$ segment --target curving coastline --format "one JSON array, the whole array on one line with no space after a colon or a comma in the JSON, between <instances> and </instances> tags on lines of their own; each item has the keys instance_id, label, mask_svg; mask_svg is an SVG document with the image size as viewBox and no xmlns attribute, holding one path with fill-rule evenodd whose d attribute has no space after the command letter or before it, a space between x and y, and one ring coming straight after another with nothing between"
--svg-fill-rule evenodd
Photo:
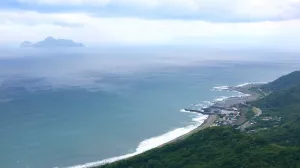
<instances>
[{"instance_id":1,"label":"curving coastline","mask_svg":"<svg viewBox=\"0 0 300 168\"><path fill-rule=\"evenodd\" d=\"M197 132L212 126L217 119L219 117L216 115L209 115L205 121L204 119L204 121L201 125L189 132L171 141L166 143L166 144L161 145L160 147L165 145L168 144L177 142L184 139L189 136Z\"/></svg>"},{"instance_id":2,"label":"curving coastline","mask_svg":"<svg viewBox=\"0 0 300 168\"><path fill-rule=\"evenodd\" d=\"M218 118L218 115L214 114L208 115L203 115L199 114L203 119L199 121L197 125L191 125L183 128L179 128L162 135L145 140L146 141L155 138L161 137L174 131L181 130L182 134L178 136L174 136L174 138L159 145L151 147L147 149L141 149L141 145L144 141L137 147L136 152L116 157L110 158L103 160L79 165L68 167L69 168L91 168L109 163L115 162L120 160L127 159L145 152L154 148L161 147L168 144L177 142L184 139L189 136L197 132L212 126ZM215 100L217 101L210 102L210 106L202 108L204 109L217 108L227 108L241 103L255 100L260 97L258 93L249 90L249 89L264 84L261 82L257 83L247 83L239 85L232 87L227 86L215 87L212 91L229 91L238 92L240 95L229 97L224 97L220 100ZM188 111L181 111L184 112L190 112Z\"/></svg>"},{"instance_id":3,"label":"curving coastline","mask_svg":"<svg viewBox=\"0 0 300 168\"><path fill-rule=\"evenodd\" d=\"M261 85L267 83L265 82L256 82L254 83L247 83L241 84L233 87L225 86L215 87L214 86L213 91L232 91L237 92L240 94L238 96L226 97L219 101L214 102L211 106L202 108L201 110L195 110L200 112L199 113L206 111L210 111L211 112L215 110L216 109L222 109L232 107L232 106L251 101L253 101L261 97L261 94L258 93L250 90L252 88L257 87ZM172 143L177 142L184 139L189 136L197 132L207 128L213 126L215 122L219 117L218 114L210 114L212 115L208 115L207 119L199 126L193 130L165 144L161 145L161 146ZM187 112L191 112L186 109L183 109L183 111Z\"/></svg>"}]
</instances>

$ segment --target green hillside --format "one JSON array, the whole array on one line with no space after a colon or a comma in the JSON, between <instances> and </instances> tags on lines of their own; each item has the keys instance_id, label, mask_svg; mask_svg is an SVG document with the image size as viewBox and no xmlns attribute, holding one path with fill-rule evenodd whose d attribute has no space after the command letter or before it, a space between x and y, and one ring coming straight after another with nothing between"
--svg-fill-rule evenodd
<instances>
[{"instance_id":1,"label":"green hillside","mask_svg":"<svg viewBox=\"0 0 300 168\"><path fill-rule=\"evenodd\" d=\"M281 77L276 80L261 87L265 92L276 91L284 89L286 89L290 88L294 86L300 85L300 71L295 71L287 75Z\"/></svg>"},{"instance_id":2,"label":"green hillside","mask_svg":"<svg viewBox=\"0 0 300 168\"><path fill-rule=\"evenodd\" d=\"M279 90L272 93L268 96L267 96L262 99L261 99L251 103L257 105L255 106L260 106L262 109L267 110L277 111L278 113L278 115L286 115L286 113L293 113L293 111L285 112L281 112L282 109L285 108L297 105L300 103L300 85L296 86L295 86L288 89Z\"/></svg>"},{"instance_id":3,"label":"green hillside","mask_svg":"<svg viewBox=\"0 0 300 168\"><path fill-rule=\"evenodd\" d=\"M213 168L220 167L224 168L259 167L279 167L277 168L295 167L300 166L300 147L287 147L273 144L257 136L249 135L230 128L215 127L213 128L207 129L190 137L183 141L150 151L130 159L103 166L105 168L164 168Z\"/></svg>"},{"instance_id":4,"label":"green hillside","mask_svg":"<svg viewBox=\"0 0 300 168\"><path fill-rule=\"evenodd\" d=\"M263 116L274 116L282 118L282 122L280 126L261 133L264 137L270 141L283 145L294 146L300 146L300 86L296 86L289 89L286 89L274 92L270 95L260 100L252 103L255 105L260 107L264 112Z\"/></svg>"},{"instance_id":5,"label":"green hillside","mask_svg":"<svg viewBox=\"0 0 300 168\"><path fill-rule=\"evenodd\" d=\"M271 83L266 86L272 89L272 93L265 97L257 101L251 102L252 105L261 108L263 112L262 118L268 117L272 120L264 121L256 118L257 124L250 128L257 130L253 133L241 132L242 131L229 127L215 127L204 130L194 134L179 142L167 145L160 148L154 149L132 158L100 167L107 168L214 168L218 167L231 168L263 168L267 167L278 168L295 168L300 167L300 79L292 79L298 76L300 72L294 72ZM294 85L291 81L299 82Z\"/></svg>"}]
</instances>

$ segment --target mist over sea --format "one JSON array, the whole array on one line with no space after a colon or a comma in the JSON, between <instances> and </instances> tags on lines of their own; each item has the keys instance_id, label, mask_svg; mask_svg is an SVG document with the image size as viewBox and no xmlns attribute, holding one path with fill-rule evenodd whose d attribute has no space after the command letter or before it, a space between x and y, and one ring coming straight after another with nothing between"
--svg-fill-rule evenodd
<instances>
[{"instance_id":1,"label":"mist over sea","mask_svg":"<svg viewBox=\"0 0 300 168\"><path fill-rule=\"evenodd\" d=\"M247 82L268 82L292 71L300 69L300 60L296 53L282 52L242 50L234 51L177 47L164 48L160 47L149 47L129 48L74 49L69 51L55 50L56 51L29 49L1 49L0 68L0 167L15 168L46 168L75 166L121 156L139 153L160 145L190 131L203 122L206 116L180 112L181 109L186 108L192 105L201 107L210 104L206 101L211 101L238 94L231 92L218 92L212 91L212 87L227 85L235 86Z\"/></svg>"}]
</instances>

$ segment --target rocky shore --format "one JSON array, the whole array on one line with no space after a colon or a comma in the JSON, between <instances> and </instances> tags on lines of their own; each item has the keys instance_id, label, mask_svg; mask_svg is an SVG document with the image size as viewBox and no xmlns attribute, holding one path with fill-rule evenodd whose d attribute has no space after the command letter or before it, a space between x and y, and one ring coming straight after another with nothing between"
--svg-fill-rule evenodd
<instances>
[{"instance_id":1,"label":"rocky shore","mask_svg":"<svg viewBox=\"0 0 300 168\"><path fill-rule=\"evenodd\" d=\"M261 91L257 88L262 84L249 84L247 85L232 87L228 87L224 89L221 90L226 91L231 91L240 93L240 95L232 97L230 97L221 101L216 102L212 105L208 107L200 109L191 109L193 108L184 109L187 111L199 113L201 113L205 115L209 115L216 114L216 115L220 114L222 110L227 110L238 109L239 105L246 105L247 103L248 102L253 101L261 97L264 94L259 92Z\"/></svg>"},{"instance_id":2,"label":"rocky shore","mask_svg":"<svg viewBox=\"0 0 300 168\"><path fill-rule=\"evenodd\" d=\"M237 119L240 115L240 107L245 106L247 106L247 102L253 101L263 97L264 94L260 92L259 86L263 85L261 84L247 84L247 85L232 87L227 87L221 90L233 91L234 92L239 92L240 94L239 96L231 97L219 102L217 102L209 107L200 109L184 109L187 111L204 114L205 115L209 115L207 119L198 127L192 131L170 142L174 142L183 139L188 136L196 132L212 126L217 126L218 124L216 123L219 118L227 115L232 118L236 121ZM227 122L230 124L227 125L233 125L234 123L235 122L230 123L231 122ZM223 113L228 113L226 114Z\"/></svg>"}]
</instances>

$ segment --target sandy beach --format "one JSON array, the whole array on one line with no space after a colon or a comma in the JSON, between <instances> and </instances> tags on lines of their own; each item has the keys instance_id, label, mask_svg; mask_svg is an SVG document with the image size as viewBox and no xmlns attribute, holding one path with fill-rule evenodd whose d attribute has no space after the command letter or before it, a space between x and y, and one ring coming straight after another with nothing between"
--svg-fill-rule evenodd
<instances>
[{"instance_id":1,"label":"sandy beach","mask_svg":"<svg viewBox=\"0 0 300 168\"><path fill-rule=\"evenodd\" d=\"M174 143L184 139L189 136L197 132L207 128L213 125L213 123L217 120L218 116L216 115L209 115L207 119L198 127L190 132L179 137L165 144L161 145L162 146L166 145L167 144Z\"/></svg>"},{"instance_id":2,"label":"sandy beach","mask_svg":"<svg viewBox=\"0 0 300 168\"><path fill-rule=\"evenodd\" d=\"M251 101L258 99L260 96L261 95L256 92L254 92L248 89L259 85L255 84L249 84L249 85L238 87L232 87L228 90L232 91L236 91L245 94L249 95L247 96L243 96L231 97L220 102L215 103L213 106L209 107L210 108L226 108L231 107L235 105ZM199 126L193 130L175 139L161 145L156 148L159 148L173 143L177 143L179 141L183 140L189 136L194 134L200 131L210 127L218 120L219 116L218 114L213 114L213 113L209 115L208 115L207 119ZM126 159L130 158L136 155L134 155L130 156L123 159Z\"/></svg>"},{"instance_id":3,"label":"sandy beach","mask_svg":"<svg viewBox=\"0 0 300 168\"><path fill-rule=\"evenodd\" d=\"M213 125L213 123L217 120L218 116L216 115L209 115L207 119L198 127L190 132L186 134L181 137L178 138L184 138L190 135L199 131L207 128Z\"/></svg>"}]
</instances>

